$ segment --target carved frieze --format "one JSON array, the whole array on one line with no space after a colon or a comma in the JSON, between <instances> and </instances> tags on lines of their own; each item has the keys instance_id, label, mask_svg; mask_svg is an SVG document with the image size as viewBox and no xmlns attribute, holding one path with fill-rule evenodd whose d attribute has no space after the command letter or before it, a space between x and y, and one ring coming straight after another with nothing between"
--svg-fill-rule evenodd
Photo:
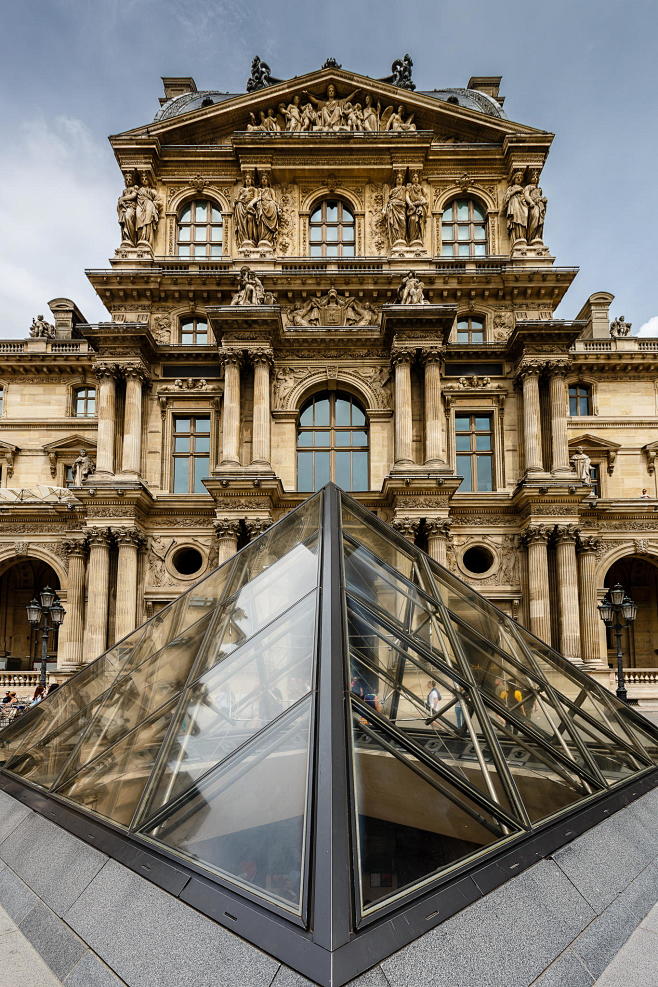
<instances>
[{"instance_id":1,"label":"carved frieze","mask_svg":"<svg viewBox=\"0 0 658 987\"><path fill-rule=\"evenodd\" d=\"M333 287L325 294L315 295L300 305L284 309L282 313L285 324L294 327L364 327L376 325L379 320L379 313L372 305L354 297L347 292L341 294Z\"/></svg>"}]
</instances>

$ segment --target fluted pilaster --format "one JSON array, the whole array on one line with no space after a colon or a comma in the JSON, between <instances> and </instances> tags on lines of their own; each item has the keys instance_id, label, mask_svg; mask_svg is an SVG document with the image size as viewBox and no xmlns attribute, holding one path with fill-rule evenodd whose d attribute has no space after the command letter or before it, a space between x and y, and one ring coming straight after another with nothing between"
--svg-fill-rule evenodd
<instances>
[{"instance_id":1,"label":"fluted pilaster","mask_svg":"<svg viewBox=\"0 0 658 987\"><path fill-rule=\"evenodd\" d=\"M564 656L579 664L581 660L580 624L577 562L576 557L576 545L578 530L575 523L555 526L554 538L556 547L556 558L558 601L560 650Z\"/></svg>"},{"instance_id":2,"label":"fluted pilaster","mask_svg":"<svg viewBox=\"0 0 658 987\"><path fill-rule=\"evenodd\" d=\"M519 371L518 377L521 381L523 401L524 445L525 467L525 473L535 473L543 471L539 390L539 378L541 370L541 365L533 363L522 366Z\"/></svg>"},{"instance_id":3,"label":"fluted pilaster","mask_svg":"<svg viewBox=\"0 0 658 987\"><path fill-rule=\"evenodd\" d=\"M567 399L565 378L570 366L567 362L553 362L548 365L551 426L551 473L559 475L568 475L572 473L569 458L567 430Z\"/></svg>"},{"instance_id":4,"label":"fluted pilaster","mask_svg":"<svg viewBox=\"0 0 658 987\"><path fill-rule=\"evenodd\" d=\"M144 537L136 528L115 529L115 536L118 548L115 633L115 637L117 641L123 638L135 628L137 621L138 571L138 551L144 544Z\"/></svg>"},{"instance_id":5,"label":"fluted pilaster","mask_svg":"<svg viewBox=\"0 0 658 987\"><path fill-rule=\"evenodd\" d=\"M600 623L596 578L596 567L602 543L599 538L588 536L579 538L577 545L579 581L580 627L582 652L581 656L583 661L595 667L607 668L607 658L601 657L600 640Z\"/></svg>"},{"instance_id":6,"label":"fluted pilaster","mask_svg":"<svg viewBox=\"0 0 658 987\"><path fill-rule=\"evenodd\" d=\"M98 380L98 396L97 411L98 419L96 465L95 474L103 476L110 476L114 474L115 468L116 407L116 377L117 369L114 364L98 364L93 368Z\"/></svg>"},{"instance_id":7,"label":"fluted pilaster","mask_svg":"<svg viewBox=\"0 0 658 987\"><path fill-rule=\"evenodd\" d=\"M64 541L63 546L68 559L68 586L66 608L66 618L60 632L60 647L58 651L58 666L71 666L80 665L83 660L84 606L85 574L86 568L87 546L83 538Z\"/></svg>"},{"instance_id":8,"label":"fluted pilaster","mask_svg":"<svg viewBox=\"0 0 658 987\"><path fill-rule=\"evenodd\" d=\"M398 349L392 353L391 361L394 368L395 394L395 466L413 465L412 444L412 410L411 387L411 365L416 351L409 349Z\"/></svg>"},{"instance_id":9,"label":"fluted pilaster","mask_svg":"<svg viewBox=\"0 0 658 987\"><path fill-rule=\"evenodd\" d=\"M142 413L143 409L143 385L146 378L145 368L140 365L129 365L122 368L126 380L122 462L122 473L141 476Z\"/></svg>"},{"instance_id":10,"label":"fluted pilaster","mask_svg":"<svg viewBox=\"0 0 658 987\"><path fill-rule=\"evenodd\" d=\"M240 370L242 362L242 356L240 352L231 352L219 353L224 366L223 434L222 451L222 465L239 465L240 461L240 378Z\"/></svg>"},{"instance_id":11,"label":"fluted pilaster","mask_svg":"<svg viewBox=\"0 0 658 987\"><path fill-rule=\"evenodd\" d=\"M444 423L445 419L442 406L441 391L441 374L443 355L442 349L424 349L421 354L424 365L424 406L425 428L425 465L435 465L442 464L445 459Z\"/></svg>"},{"instance_id":12,"label":"fluted pilaster","mask_svg":"<svg viewBox=\"0 0 658 987\"><path fill-rule=\"evenodd\" d=\"M249 357L252 361L254 369L253 425L252 448L252 464L270 466L271 452L270 374L273 361L272 351L267 348L259 348L248 352Z\"/></svg>"},{"instance_id":13,"label":"fluted pilaster","mask_svg":"<svg viewBox=\"0 0 658 987\"><path fill-rule=\"evenodd\" d=\"M447 549L450 538L450 529L453 521L447 517L442 519L426 519L425 524L425 528L428 538L428 553L432 559L445 567L447 566Z\"/></svg>"},{"instance_id":14,"label":"fluted pilaster","mask_svg":"<svg viewBox=\"0 0 658 987\"><path fill-rule=\"evenodd\" d=\"M83 661L88 662L96 658L105 650L107 641L107 624L109 597L109 571L111 535L110 528L89 528L87 534L89 550L87 597L88 602L86 614L83 653Z\"/></svg>"},{"instance_id":15,"label":"fluted pilaster","mask_svg":"<svg viewBox=\"0 0 658 987\"><path fill-rule=\"evenodd\" d=\"M550 595L547 548L550 535L550 529L542 525L529 525L521 538L527 549L528 563L528 586L530 629L540 639L551 644Z\"/></svg>"}]
</instances>

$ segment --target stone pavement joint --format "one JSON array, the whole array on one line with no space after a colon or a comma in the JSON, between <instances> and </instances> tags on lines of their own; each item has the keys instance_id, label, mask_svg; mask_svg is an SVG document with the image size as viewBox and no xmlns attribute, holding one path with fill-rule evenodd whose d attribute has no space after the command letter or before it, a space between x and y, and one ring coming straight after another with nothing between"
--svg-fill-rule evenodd
<instances>
[{"instance_id":1,"label":"stone pavement joint","mask_svg":"<svg viewBox=\"0 0 658 987\"><path fill-rule=\"evenodd\" d=\"M595 983L594 987L655 987L658 982L658 903L648 914Z\"/></svg>"}]
</instances>

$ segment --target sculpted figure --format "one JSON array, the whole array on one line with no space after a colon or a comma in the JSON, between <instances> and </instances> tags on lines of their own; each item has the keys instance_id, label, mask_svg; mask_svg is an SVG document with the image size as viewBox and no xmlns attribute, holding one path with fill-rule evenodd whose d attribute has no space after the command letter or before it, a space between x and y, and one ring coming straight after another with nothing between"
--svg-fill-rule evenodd
<instances>
[{"instance_id":1,"label":"sculpted figure","mask_svg":"<svg viewBox=\"0 0 658 987\"><path fill-rule=\"evenodd\" d=\"M29 332L30 338L53 338L55 334L55 326L47 322L42 314L39 314L32 322Z\"/></svg>"},{"instance_id":2,"label":"sculpted figure","mask_svg":"<svg viewBox=\"0 0 658 987\"><path fill-rule=\"evenodd\" d=\"M416 126L413 120L413 113L405 122L403 115L404 109L403 105L399 105L396 111L392 112L387 120L386 127L386 131L412 131L416 130Z\"/></svg>"},{"instance_id":3,"label":"sculpted figure","mask_svg":"<svg viewBox=\"0 0 658 987\"><path fill-rule=\"evenodd\" d=\"M429 204L421 186L419 172L413 172L411 183L406 186L406 207L409 243L414 244L422 243L423 240L428 207Z\"/></svg>"},{"instance_id":4,"label":"sculpted figure","mask_svg":"<svg viewBox=\"0 0 658 987\"><path fill-rule=\"evenodd\" d=\"M591 459L584 451L582 446L578 446L575 453L570 460L578 477L581 482L591 485Z\"/></svg>"},{"instance_id":5,"label":"sculpted figure","mask_svg":"<svg viewBox=\"0 0 658 987\"><path fill-rule=\"evenodd\" d=\"M347 123L348 129L354 131L362 131L365 129L363 111L360 103L356 102L353 106L348 114Z\"/></svg>"},{"instance_id":6,"label":"sculpted figure","mask_svg":"<svg viewBox=\"0 0 658 987\"><path fill-rule=\"evenodd\" d=\"M267 245L274 246L278 232L280 209L275 199L274 193L270 185L269 178L265 173L260 180L261 186L256 203L256 217L258 241Z\"/></svg>"},{"instance_id":7,"label":"sculpted figure","mask_svg":"<svg viewBox=\"0 0 658 987\"><path fill-rule=\"evenodd\" d=\"M275 298L272 292L265 291L262 281L258 278L256 274L245 265L241 268L240 273L239 289L234 295L231 301L231 305L253 305L274 304Z\"/></svg>"},{"instance_id":8,"label":"sculpted figure","mask_svg":"<svg viewBox=\"0 0 658 987\"><path fill-rule=\"evenodd\" d=\"M302 131L309 132L316 128L318 121L318 115L312 104L310 102L303 105L301 113L302 121Z\"/></svg>"},{"instance_id":9,"label":"sculpted figure","mask_svg":"<svg viewBox=\"0 0 658 987\"><path fill-rule=\"evenodd\" d=\"M525 197L523 182L524 172L520 170L513 173L510 184L505 192L504 203L506 207L507 227L512 244L519 240L525 240L528 226L528 204Z\"/></svg>"},{"instance_id":10,"label":"sculpted figure","mask_svg":"<svg viewBox=\"0 0 658 987\"><path fill-rule=\"evenodd\" d=\"M80 487L91 473L95 472L96 464L89 456L84 448L79 451L79 455L73 463L73 483L75 487Z\"/></svg>"},{"instance_id":11,"label":"sculpted figure","mask_svg":"<svg viewBox=\"0 0 658 987\"><path fill-rule=\"evenodd\" d=\"M372 306L368 303L363 303L354 298L350 297L345 300L344 313L344 325L352 327L363 327L376 324L378 317L376 312Z\"/></svg>"},{"instance_id":12,"label":"sculpted figure","mask_svg":"<svg viewBox=\"0 0 658 987\"><path fill-rule=\"evenodd\" d=\"M117 214L123 242L136 246L136 216L137 200L139 189L133 173L126 173L125 179L126 185L117 202Z\"/></svg>"},{"instance_id":13,"label":"sculpted figure","mask_svg":"<svg viewBox=\"0 0 658 987\"><path fill-rule=\"evenodd\" d=\"M244 185L240 188L234 204L234 221L238 245L255 244L258 240L256 206L259 195L258 191L254 186L253 175L247 172L244 178Z\"/></svg>"},{"instance_id":14,"label":"sculpted figure","mask_svg":"<svg viewBox=\"0 0 658 987\"><path fill-rule=\"evenodd\" d=\"M141 177L141 183L137 197L136 220L137 242L147 243L151 248L153 245L157 226L160 217L161 201L160 197L151 184L150 176L144 172Z\"/></svg>"},{"instance_id":15,"label":"sculpted figure","mask_svg":"<svg viewBox=\"0 0 658 987\"><path fill-rule=\"evenodd\" d=\"M632 323L627 323L623 314L618 317L610 324L610 336L613 338L621 338L629 336L632 328Z\"/></svg>"},{"instance_id":16,"label":"sculpted figure","mask_svg":"<svg viewBox=\"0 0 658 987\"><path fill-rule=\"evenodd\" d=\"M295 95L292 102L286 106L282 103L279 107L280 111L286 122L286 131L291 132L299 132L304 129L299 95Z\"/></svg>"},{"instance_id":17,"label":"sculpted figure","mask_svg":"<svg viewBox=\"0 0 658 987\"><path fill-rule=\"evenodd\" d=\"M397 171L395 179L395 185L389 189L388 196L381 213L385 219L389 241L392 247L396 244L406 244L406 222L407 190L404 183L404 175L403 171Z\"/></svg>"},{"instance_id":18,"label":"sculpted figure","mask_svg":"<svg viewBox=\"0 0 658 987\"><path fill-rule=\"evenodd\" d=\"M547 200L538 184L540 170L534 169L530 173L530 180L524 190L524 196L528 209L528 218L526 239L529 244L535 241L543 241L543 231Z\"/></svg>"},{"instance_id":19,"label":"sculpted figure","mask_svg":"<svg viewBox=\"0 0 658 987\"><path fill-rule=\"evenodd\" d=\"M327 89L327 95L325 100L318 99L308 92L304 92L317 109L317 121L314 127L317 130L324 130L337 131L341 128L343 107L346 102L351 102L358 90L353 91L350 95L342 99L336 99L336 93L335 86L331 83Z\"/></svg>"},{"instance_id":20,"label":"sculpted figure","mask_svg":"<svg viewBox=\"0 0 658 987\"><path fill-rule=\"evenodd\" d=\"M268 132L279 132L281 128L276 117L274 109L270 107L265 115L264 111L260 111L261 123L261 129L262 129Z\"/></svg>"},{"instance_id":21,"label":"sculpted figure","mask_svg":"<svg viewBox=\"0 0 658 987\"><path fill-rule=\"evenodd\" d=\"M398 304L429 304L424 296L424 284L416 275L415 271L411 271L402 278L401 284L398 290Z\"/></svg>"},{"instance_id":22,"label":"sculpted figure","mask_svg":"<svg viewBox=\"0 0 658 987\"><path fill-rule=\"evenodd\" d=\"M247 131L256 131L262 129L258 123L257 124L256 118L253 112L249 112L249 120L246 127Z\"/></svg>"},{"instance_id":23,"label":"sculpted figure","mask_svg":"<svg viewBox=\"0 0 658 987\"><path fill-rule=\"evenodd\" d=\"M397 59L392 63L393 85L411 90L415 90L415 85L412 80L412 76L413 62L409 54L405 54L402 59Z\"/></svg>"},{"instance_id":24,"label":"sculpted figure","mask_svg":"<svg viewBox=\"0 0 658 987\"><path fill-rule=\"evenodd\" d=\"M372 96L367 93L364 100L363 119L363 130L371 132L378 131L380 127L381 105L378 101L376 108L372 106Z\"/></svg>"}]
</instances>

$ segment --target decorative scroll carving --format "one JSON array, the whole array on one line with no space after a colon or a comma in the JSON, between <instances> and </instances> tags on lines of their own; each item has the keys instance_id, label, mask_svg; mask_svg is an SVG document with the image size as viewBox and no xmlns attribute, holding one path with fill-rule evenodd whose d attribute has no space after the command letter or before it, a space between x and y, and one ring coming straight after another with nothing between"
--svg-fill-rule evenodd
<instances>
[{"instance_id":1,"label":"decorative scroll carving","mask_svg":"<svg viewBox=\"0 0 658 987\"><path fill-rule=\"evenodd\" d=\"M491 379L487 376L480 377L476 375L471 375L466 377L460 377L457 382L457 386L461 388L485 388L491 385Z\"/></svg>"},{"instance_id":2,"label":"decorative scroll carving","mask_svg":"<svg viewBox=\"0 0 658 987\"><path fill-rule=\"evenodd\" d=\"M370 303L360 301L347 293L341 296L333 286L325 295L314 296L301 305L289 309L284 313L289 325L299 327L335 326L340 327L363 327L378 324L379 314Z\"/></svg>"}]
</instances>

